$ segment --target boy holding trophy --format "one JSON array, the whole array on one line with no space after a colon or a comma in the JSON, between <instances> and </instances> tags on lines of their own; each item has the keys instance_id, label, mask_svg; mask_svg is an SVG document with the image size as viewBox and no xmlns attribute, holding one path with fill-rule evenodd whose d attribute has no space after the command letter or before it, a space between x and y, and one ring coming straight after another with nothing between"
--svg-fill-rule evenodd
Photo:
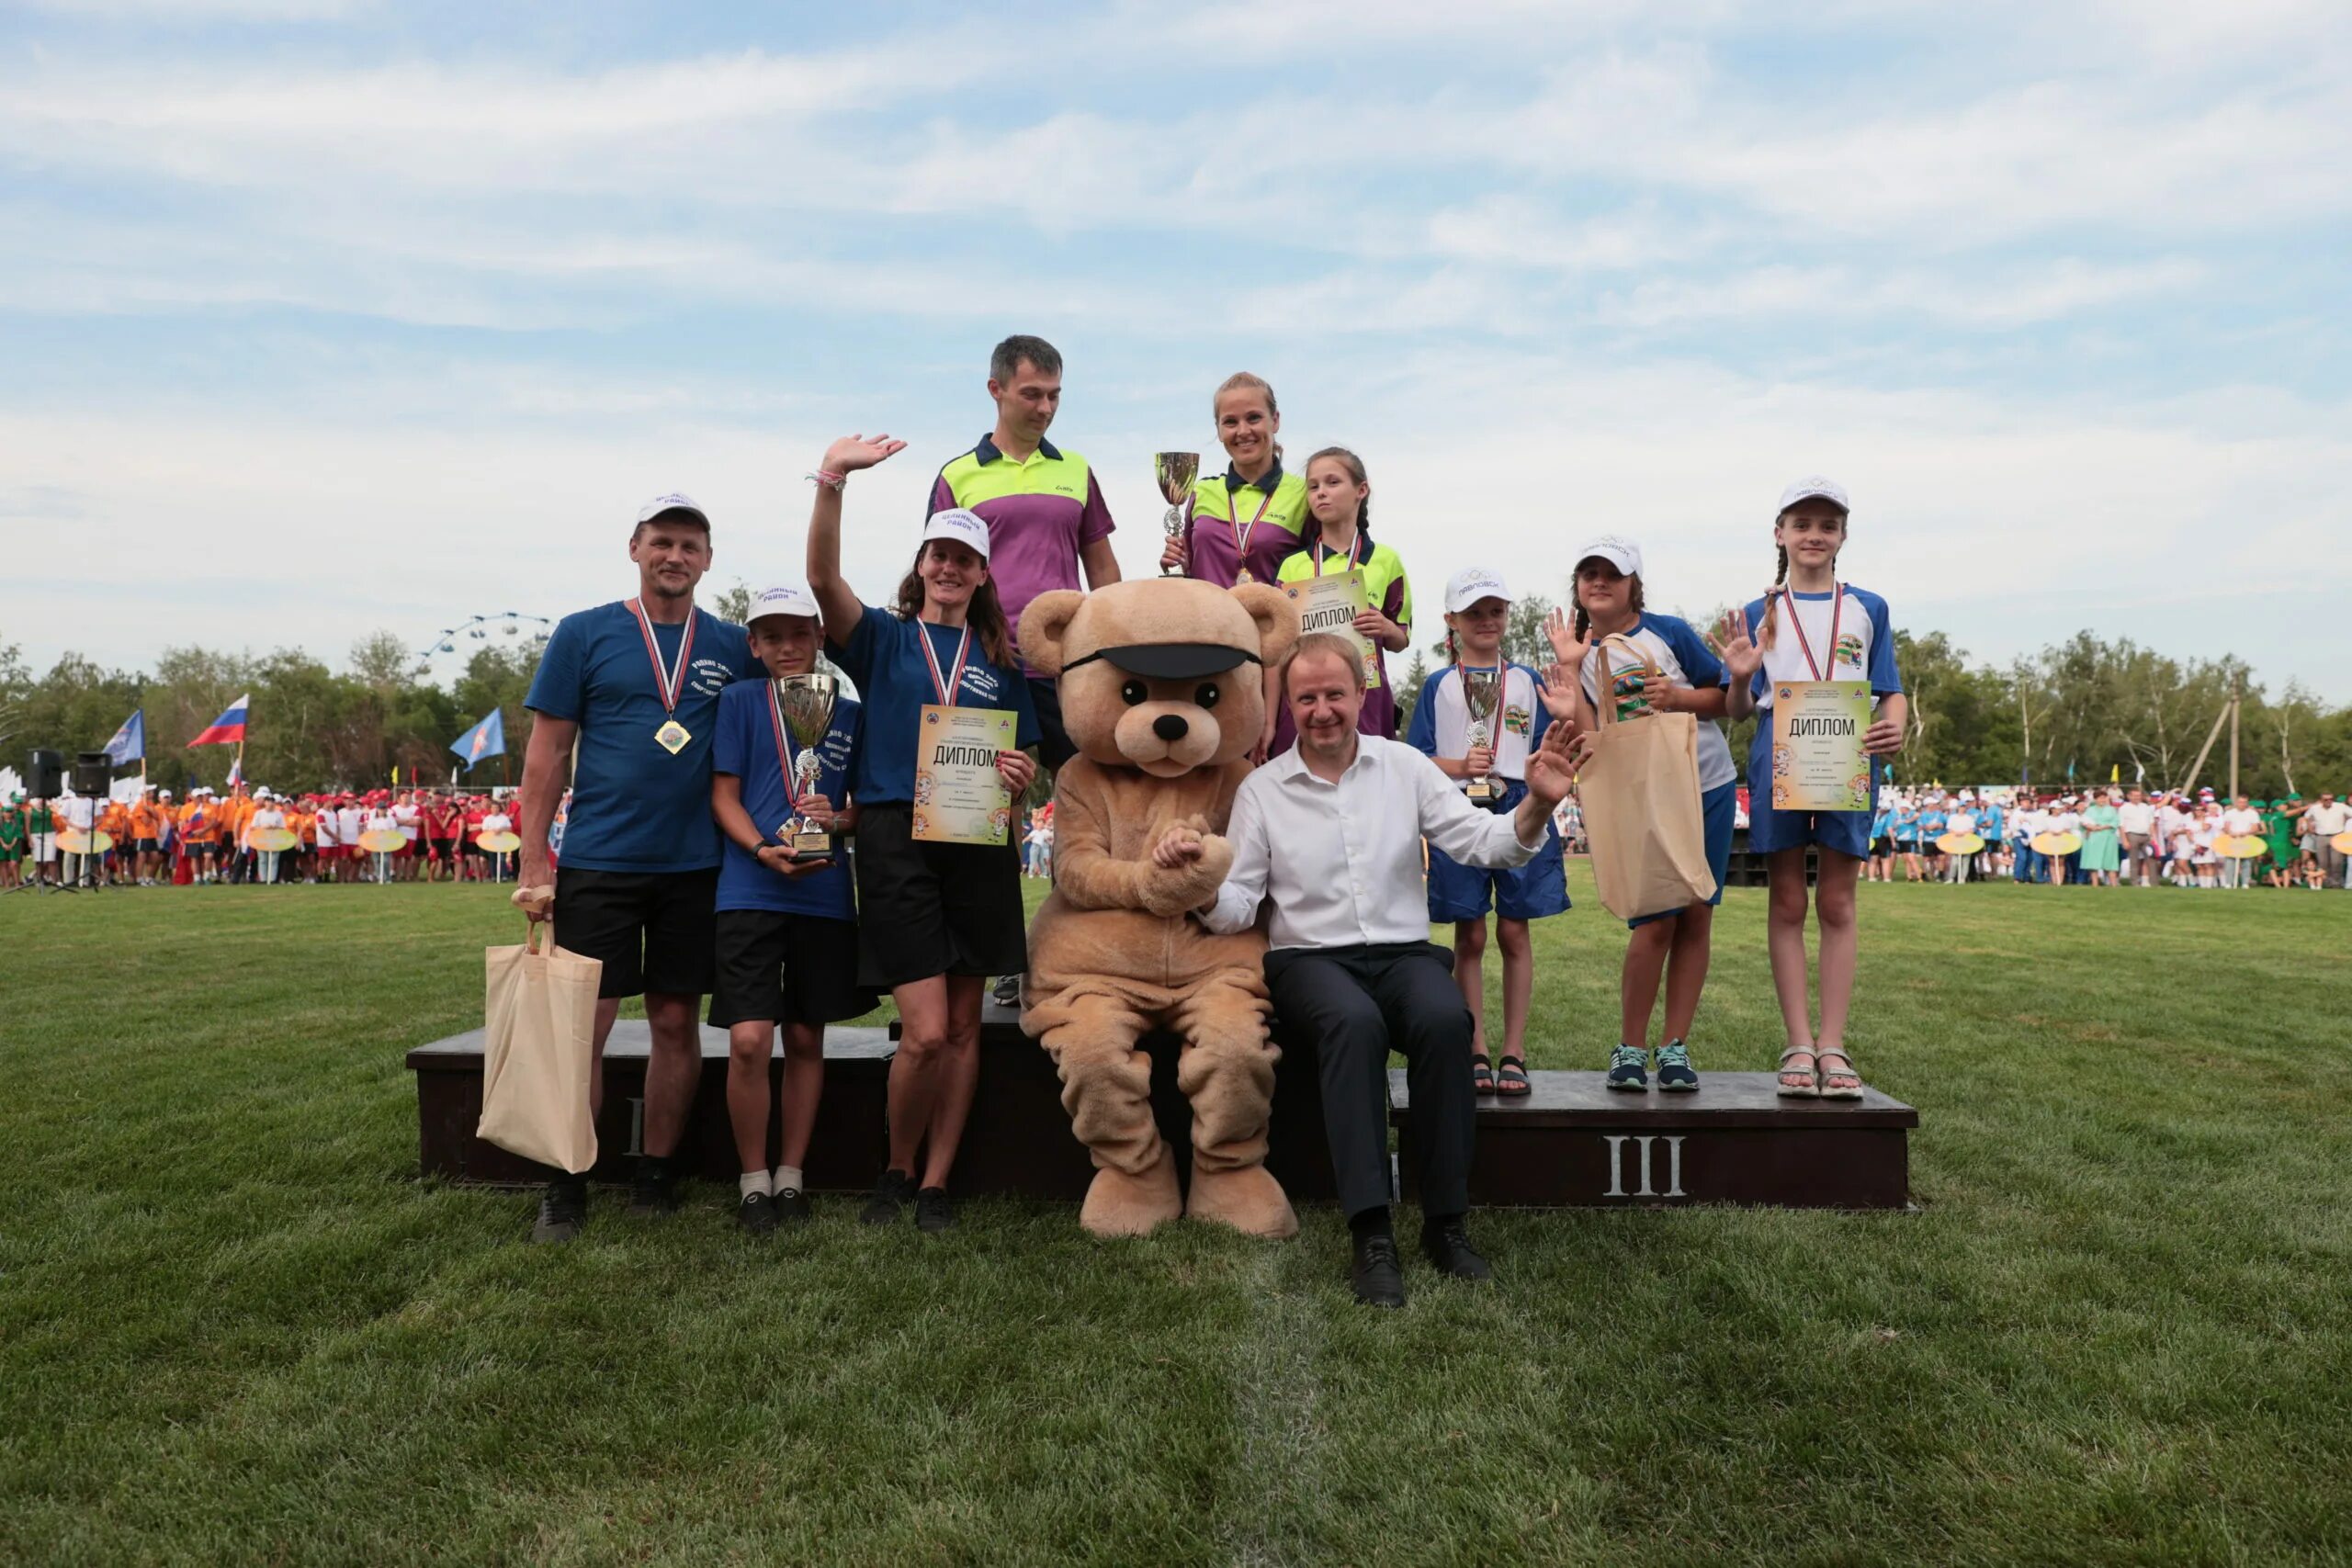
<instances>
[{"instance_id":1,"label":"boy holding trophy","mask_svg":"<svg viewBox=\"0 0 2352 1568\"><path fill-rule=\"evenodd\" d=\"M1511 597L1499 574L1475 567L1456 574L1446 586L1445 607L1451 665L1427 680L1416 703L1408 738L1478 807L1493 812L1512 812L1527 794L1526 761L1549 723L1542 676L1502 654ZM1475 1092L1517 1099L1532 1091L1525 1070L1524 1034L1532 999L1532 957L1529 921L1567 911L1562 842L1555 825L1547 827L1545 842L1532 860L1515 867L1484 868L1459 863L1433 842L1429 846L1427 893L1430 921L1454 924L1454 978L1473 1020L1472 1066ZM1482 969L1490 905L1502 953L1504 1023L1499 1066L1488 1058Z\"/></svg>"},{"instance_id":2,"label":"boy holding trophy","mask_svg":"<svg viewBox=\"0 0 2352 1568\"><path fill-rule=\"evenodd\" d=\"M727 1103L740 1160L738 1225L754 1235L810 1217L802 1171L823 1083L822 1028L872 1010L877 998L855 985L858 953L854 892L841 837L855 829L856 807L843 804L860 739L860 704L839 694L836 677L816 670L820 612L813 597L798 587L776 587L756 597L747 628L751 649L771 679L730 684L720 695L713 744L712 810L725 840L716 901L715 978L707 1021L729 1032ZM778 1024L784 1029L780 1162L772 1173L766 1160L771 1053Z\"/></svg>"}]
</instances>

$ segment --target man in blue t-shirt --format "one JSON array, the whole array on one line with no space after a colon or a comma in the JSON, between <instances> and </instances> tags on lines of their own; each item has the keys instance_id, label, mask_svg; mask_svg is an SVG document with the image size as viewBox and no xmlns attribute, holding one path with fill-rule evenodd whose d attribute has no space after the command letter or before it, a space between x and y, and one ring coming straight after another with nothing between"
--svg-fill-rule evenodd
<instances>
[{"instance_id":1,"label":"man in blue t-shirt","mask_svg":"<svg viewBox=\"0 0 2352 1568\"><path fill-rule=\"evenodd\" d=\"M854 831L856 812L847 790L860 746L861 704L837 694L824 733L805 751L791 728L788 713L769 680L733 685L720 697L713 751L712 812L723 839L716 914L716 979L707 1022L729 1031L729 1114L740 1160L738 1225L754 1235L810 1218L802 1171L822 1089L824 1026L870 1012L879 998L856 984L859 953L852 876L845 851L822 859L797 859L785 838L788 827L844 836ZM746 627L752 650L775 680L814 671L820 640L818 604L804 588L778 586L754 599ZM784 1028L780 1165L771 1173L766 1162L771 1062L778 1024ZM814 778L804 793L796 794L804 757L814 763Z\"/></svg>"},{"instance_id":2,"label":"man in blue t-shirt","mask_svg":"<svg viewBox=\"0 0 2352 1568\"><path fill-rule=\"evenodd\" d=\"M653 1213L672 1208L670 1168L701 1072L696 1004L711 984L719 840L710 811L711 752L719 694L731 682L763 675L742 630L695 607L693 594L711 558L708 518L688 496L658 496L640 510L628 549L639 578L637 596L564 616L548 641L525 704L536 716L526 754L518 902L538 921L560 908L563 946L603 964L590 1082L592 1111L602 1111L602 1054L622 998L642 995L650 1033L641 1147L630 1207ZM570 1240L585 1222L586 1178L559 1174L543 1201L534 1240ZM549 829L568 765L572 787L560 864L550 878Z\"/></svg>"}]
</instances>

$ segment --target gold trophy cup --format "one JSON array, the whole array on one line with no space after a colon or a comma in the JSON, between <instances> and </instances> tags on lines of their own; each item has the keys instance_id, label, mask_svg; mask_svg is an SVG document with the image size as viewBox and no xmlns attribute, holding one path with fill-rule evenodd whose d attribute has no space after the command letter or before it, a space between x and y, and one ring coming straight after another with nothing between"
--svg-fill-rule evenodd
<instances>
[{"instance_id":1,"label":"gold trophy cup","mask_svg":"<svg viewBox=\"0 0 2352 1568\"><path fill-rule=\"evenodd\" d=\"M1170 505L1164 520L1164 532L1170 542L1182 540L1185 531L1185 507L1193 491L1200 464L1200 454L1188 452L1163 452L1154 455L1154 473L1161 493ZM1162 576L1184 576L1184 566L1174 565L1162 568Z\"/></svg>"},{"instance_id":2,"label":"gold trophy cup","mask_svg":"<svg viewBox=\"0 0 2352 1568\"><path fill-rule=\"evenodd\" d=\"M838 693L838 679L830 673L813 672L779 677L771 682L777 706L797 750L790 788L794 802L814 791L821 764L819 749L828 732ZM801 818L797 812L777 829L776 837L796 863L831 859L840 852L837 835Z\"/></svg>"},{"instance_id":3,"label":"gold trophy cup","mask_svg":"<svg viewBox=\"0 0 2352 1568\"><path fill-rule=\"evenodd\" d=\"M1500 704L1502 690L1501 671L1463 670L1459 672L1464 704L1470 718L1469 739L1473 749L1492 749L1494 742L1494 718ZM1475 804L1489 805L1498 798L1503 791L1501 782L1489 774L1471 778L1466 790L1467 798Z\"/></svg>"}]
</instances>

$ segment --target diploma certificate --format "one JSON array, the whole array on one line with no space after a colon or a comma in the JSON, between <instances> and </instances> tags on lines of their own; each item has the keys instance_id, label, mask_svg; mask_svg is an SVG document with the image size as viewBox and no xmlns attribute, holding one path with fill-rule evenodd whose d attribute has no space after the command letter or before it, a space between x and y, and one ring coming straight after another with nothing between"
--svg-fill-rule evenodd
<instances>
[{"instance_id":1,"label":"diploma certificate","mask_svg":"<svg viewBox=\"0 0 2352 1568\"><path fill-rule=\"evenodd\" d=\"M1871 695L1867 681L1847 682L1777 682L1772 686L1772 808L1792 811L1867 811L1871 805L1871 761L1864 749L1864 736L1871 720Z\"/></svg>"},{"instance_id":2,"label":"diploma certificate","mask_svg":"<svg viewBox=\"0 0 2352 1568\"><path fill-rule=\"evenodd\" d=\"M1283 582L1280 585L1301 611L1301 636L1320 632L1340 635L1359 645L1367 689L1380 686L1380 662L1373 642L1353 628L1354 617L1372 607L1361 568L1342 572Z\"/></svg>"},{"instance_id":3,"label":"diploma certificate","mask_svg":"<svg viewBox=\"0 0 2352 1568\"><path fill-rule=\"evenodd\" d=\"M1017 717L1014 711L925 704L920 714L911 818L912 838L921 841L991 845L1007 844L1012 813L1011 795L994 763L1000 751L1014 749Z\"/></svg>"}]
</instances>

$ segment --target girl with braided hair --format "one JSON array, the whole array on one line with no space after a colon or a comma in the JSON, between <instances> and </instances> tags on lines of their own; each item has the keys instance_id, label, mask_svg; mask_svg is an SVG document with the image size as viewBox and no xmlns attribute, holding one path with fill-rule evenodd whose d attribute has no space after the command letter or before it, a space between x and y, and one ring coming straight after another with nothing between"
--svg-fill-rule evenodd
<instances>
[{"instance_id":1,"label":"girl with braided hair","mask_svg":"<svg viewBox=\"0 0 2352 1568\"><path fill-rule=\"evenodd\" d=\"M1890 613L1882 597L1837 581L1836 560L1848 536L1849 502L1840 486L1816 476L1790 486L1782 495L1773 528L1780 570L1765 596L1724 616L1719 632L1730 719L1760 716L1750 752L1751 850L1767 857L1770 885L1768 938L1772 974L1788 1035L1778 1077L1781 1095L1860 1100L1863 1088L1846 1048L1845 1033L1857 956L1854 895L1876 800L1878 768L1870 766L1870 808L1849 811L1797 811L1774 808L1771 707L1777 683L1866 680L1876 702L1862 744L1872 758L1900 750L1908 707L1896 668ZM1817 884L1812 898L1819 928L1819 1028L1814 1026L1804 929L1807 912L1806 855L1818 852Z\"/></svg>"}]
</instances>

